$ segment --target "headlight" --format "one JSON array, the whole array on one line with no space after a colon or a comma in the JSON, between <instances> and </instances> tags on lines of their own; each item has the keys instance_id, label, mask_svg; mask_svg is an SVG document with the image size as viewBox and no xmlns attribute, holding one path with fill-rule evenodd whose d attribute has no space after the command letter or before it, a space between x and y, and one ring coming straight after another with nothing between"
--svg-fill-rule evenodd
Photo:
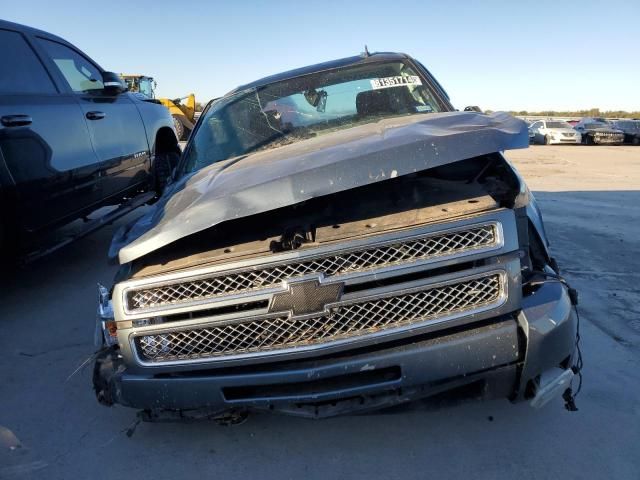
<instances>
[{"instance_id":1,"label":"headlight","mask_svg":"<svg viewBox=\"0 0 640 480\"><path fill-rule=\"evenodd\" d=\"M94 338L94 344L100 348L104 346L112 346L117 344L117 324L114 318L113 309L108 289L102 285L98 283L98 306L96 320L96 326Z\"/></svg>"}]
</instances>

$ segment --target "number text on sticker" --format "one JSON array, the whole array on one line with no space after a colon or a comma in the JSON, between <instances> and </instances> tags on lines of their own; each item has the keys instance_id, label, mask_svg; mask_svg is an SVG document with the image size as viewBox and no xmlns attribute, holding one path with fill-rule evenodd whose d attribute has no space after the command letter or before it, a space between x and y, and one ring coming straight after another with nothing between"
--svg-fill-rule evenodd
<instances>
[{"instance_id":1,"label":"number text on sticker","mask_svg":"<svg viewBox=\"0 0 640 480\"><path fill-rule=\"evenodd\" d=\"M397 76L374 79L371 79L370 81L372 89L379 89L402 86L407 85L422 85L420 78L417 76L414 75L410 76Z\"/></svg>"}]
</instances>

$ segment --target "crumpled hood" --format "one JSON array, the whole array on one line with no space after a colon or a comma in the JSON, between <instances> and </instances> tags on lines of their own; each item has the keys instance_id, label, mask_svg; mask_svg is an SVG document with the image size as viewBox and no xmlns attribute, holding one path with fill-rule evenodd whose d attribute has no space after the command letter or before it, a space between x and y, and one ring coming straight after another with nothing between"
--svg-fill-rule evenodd
<instances>
[{"instance_id":1,"label":"crumpled hood","mask_svg":"<svg viewBox=\"0 0 640 480\"><path fill-rule=\"evenodd\" d=\"M391 118L330 133L289 145L215 163L175 182L149 211L135 221L116 232L109 253L110 257L118 256L120 263L127 263L173 242L229 220L240 218L294 204L316 197L323 196L473 157L514 148L528 148L529 141L526 123L505 113L483 114L472 112L450 112L446 113Z\"/></svg>"}]
</instances>

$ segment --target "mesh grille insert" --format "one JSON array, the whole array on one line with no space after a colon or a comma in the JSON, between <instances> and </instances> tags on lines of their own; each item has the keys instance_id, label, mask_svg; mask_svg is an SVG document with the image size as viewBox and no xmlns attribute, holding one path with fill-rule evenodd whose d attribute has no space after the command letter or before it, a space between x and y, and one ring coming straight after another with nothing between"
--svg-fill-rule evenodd
<instances>
[{"instance_id":1,"label":"mesh grille insert","mask_svg":"<svg viewBox=\"0 0 640 480\"><path fill-rule=\"evenodd\" d=\"M219 273L206 278L178 282L156 287L135 289L127 292L126 300L128 310L133 312L150 308L159 307L206 299L211 297L253 291L274 286L287 279L314 273L323 273L328 276L364 271L371 269L401 264L488 247L496 244L499 239L494 224L489 224L458 231L444 233L401 241L397 240L391 243L344 253L332 254L323 257L291 262L284 264L230 273Z\"/></svg>"},{"instance_id":2,"label":"mesh grille insert","mask_svg":"<svg viewBox=\"0 0 640 480\"><path fill-rule=\"evenodd\" d=\"M496 303L501 299L502 284L500 275L493 273L486 276L430 288L415 292L339 306L322 315L306 317L293 317L281 316L273 318L249 319L241 323L222 324L204 328L190 329L137 337L135 341L140 357L146 362L177 361L255 353L325 343L337 340L372 334L386 329L404 327L456 313L469 311Z\"/></svg>"}]
</instances>

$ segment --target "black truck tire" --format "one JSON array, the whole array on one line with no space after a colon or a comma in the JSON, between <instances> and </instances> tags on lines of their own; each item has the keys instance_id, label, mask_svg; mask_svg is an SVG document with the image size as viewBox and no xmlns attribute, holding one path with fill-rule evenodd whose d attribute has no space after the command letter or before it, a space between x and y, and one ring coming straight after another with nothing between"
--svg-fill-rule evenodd
<instances>
[{"instance_id":1,"label":"black truck tire","mask_svg":"<svg viewBox=\"0 0 640 480\"><path fill-rule=\"evenodd\" d=\"M5 256L6 256L5 249L5 231L2 219L0 217L0 260L4 260Z\"/></svg>"},{"instance_id":2,"label":"black truck tire","mask_svg":"<svg viewBox=\"0 0 640 480\"><path fill-rule=\"evenodd\" d=\"M162 153L156 154L153 167L155 189L158 196L160 196L169 182L169 180L174 169L177 165L180 157L178 153L174 152L166 152Z\"/></svg>"},{"instance_id":3,"label":"black truck tire","mask_svg":"<svg viewBox=\"0 0 640 480\"><path fill-rule=\"evenodd\" d=\"M15 266L17 263L16 255L18 251L15 235L11 234L16 230L11 228L10 224L3 219L0 213L0 264L8 268Z\"/></svg>"}]
</instances>

